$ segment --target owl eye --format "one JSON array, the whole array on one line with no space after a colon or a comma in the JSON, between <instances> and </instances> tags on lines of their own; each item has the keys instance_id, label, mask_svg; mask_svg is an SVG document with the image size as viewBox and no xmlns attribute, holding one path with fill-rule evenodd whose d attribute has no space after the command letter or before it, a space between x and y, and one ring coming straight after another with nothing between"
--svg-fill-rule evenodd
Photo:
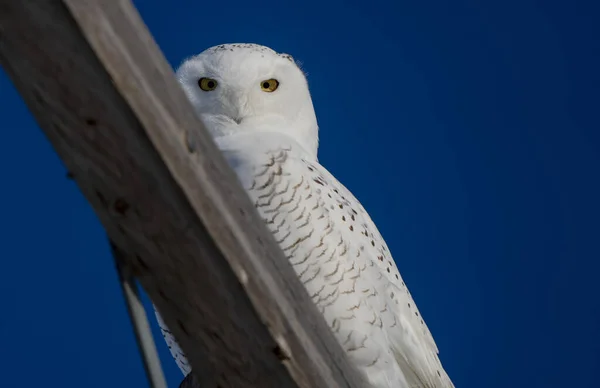
<instances>
[{"instance_id":1,"label":"owl eye","mask_svg":"<svg viewBox=\"0 0 600 388\"><path fill-rule=\"evenodd\" d=\"M260 83L261 87L261 90L265 92L273 92L278 88L279 84L279 82L275 79L267 79L269 80L265 80Z\"/></svg>"},{"instance_id":2,"label":"owl eye","mask_svg":"<svg viewBox=\"0 0 600 388\"><path fill-rule=\"evenodd\" d=\"M209 78L203 77L198 80L198 84L201 90L206 91L210 91L215 90L218 84L216 80Z\"/></svg>"}]
</instances>

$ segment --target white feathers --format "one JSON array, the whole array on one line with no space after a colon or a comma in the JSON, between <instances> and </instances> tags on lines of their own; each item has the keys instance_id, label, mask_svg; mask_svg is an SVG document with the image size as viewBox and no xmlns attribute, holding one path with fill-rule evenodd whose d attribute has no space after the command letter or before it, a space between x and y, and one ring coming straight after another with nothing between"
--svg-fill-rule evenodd
<instances>
[{"instance_id":1,"label":"white feathers","mask_svg":"<svg viewBox=\"0 0 600 388\"><path fill-rule=\"evenodd\" d=\"M305 78L290 57L256 45L223 45L212 48L185 62L177 73L185 91L222 150L312 298L350 359L367 377L373 388L449 388L453 385L439 362L436 345L405 284L384 241L367 213L351 193L317 162L318 128ZM177 363L185 374L190 371L179 348L163 322L158 320ZM200 77L210 77L218 80L219 86L213 91L203 91L196 85ZM262 92L260 81L273 78L279 81L280 87L272 93Z\"/></svg>"},{"instance_id":2,"label":"white feathers","mask_svg":"<svg viewBox=\"0 0 600 388\"><path fill-rule=\"evenodd\" d=\"M302 71L296 66L292 57L286 54L278 54L267 47L249 44L232 44L215 46L184 62L177 71L176 75L197 113L215 137L226 136L244 131L259 131L264 132L285 130L288 135L298 141L312 157L316 159L318 143L318 128L313 106L306 80ZM203 91L198 86L198 80L203 77L208 77L215 80L218 84L213 91ZM279 83L277 90L271 93L264 92L260 86L263 81L275 78Z\"/></svg>"}]
</instances>

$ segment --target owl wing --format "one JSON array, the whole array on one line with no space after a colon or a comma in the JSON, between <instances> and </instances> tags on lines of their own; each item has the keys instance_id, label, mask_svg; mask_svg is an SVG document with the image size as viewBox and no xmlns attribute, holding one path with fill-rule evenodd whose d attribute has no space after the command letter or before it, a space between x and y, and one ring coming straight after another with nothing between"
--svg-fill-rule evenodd
<instances>
[{"instance_id":1,"label":"owl wing","mask_svg":"<svg viewBox=\"0 0 600 388\"><path fill-rule=\"evenodd\" d=\"M453 387L438 358L436 344L400 274L384 240L363 206L346 188L321 165L303 158L292 143L284 146L256 145L252 154L239 153L228 158L236 171L259 212L275 236L311 296L342 343L346 350L360 348L363 353L355 358L357 363L367 365L384 358L384 347L390 350L405 379L408 387L439 388ZM363 343L359 338L349 346L341 332L360 333L370 338ZM372 373L384 375L380 380L396 379L396 386L399 378L388 364L388 370ZM352 312L356 320L341 326L335 323L347 318L348 311ZM372 322L372 329L362 327L361 320ZM377 324L386 337L379 340ZM349 274L344 278L336 278L341 271ZM368 299L366 290L376 296Z\"/></svg>"},{"instance_id":2,"label":"owl wing","mask_svg":"<svg viewBox=\"0 0 600 388\"><path fill-rule=\"evenodd\" d=\"M395 319L402 324L391 326L386 331L389 336L391 346L410 387L455 387L443 368L438 357L438 349L431 333L413 299L381 234L365 209L355 196L329 172L323 166L306 163L318 173L317 179L321 179L330 187L329 192L333 198L329 198L339 207L340 203L349 208L354 215L353 219L360 222L359 226L360 230L359 236L347 236L355 244L366 247L371 260L377 266L380 278L378 290L383 294L388 301L387 306L393 310Z\"/></svg>"},{"instance_id":3,"label":"owl wing","mask_svg":"<svg viewBox=\"0 0 600 388\"><path fill-rule=\"evenodd\" d=\"M191 367L180 346L172 333L165 323L155 305L153 305L158 324L164 339L168 347L170 352L176 363L184 375L188 375L191 371Z\"/></svg>"}]
</instances>

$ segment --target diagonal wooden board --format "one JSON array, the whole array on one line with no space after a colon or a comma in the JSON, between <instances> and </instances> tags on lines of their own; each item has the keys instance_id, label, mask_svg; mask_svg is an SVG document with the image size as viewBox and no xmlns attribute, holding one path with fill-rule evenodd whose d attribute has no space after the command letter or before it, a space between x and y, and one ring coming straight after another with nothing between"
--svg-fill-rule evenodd
<instances>
[{"instance_id":1,"label":"diagonal wooden board","mask_svg":"<svg viewBox=\"0 0 600 388\"><path fill-rule=\"evenodd\" d=\"M12 80L65 165L94 209L112 241L124 252L127 263L157 306L188 357L195 374L202 376L202 387L363 387L362 377L349 364L346 357L210 137L194 114L173 76L172 71L130 1L74 0L0 0L0 63Z\"/></svg>"}]
</instances>

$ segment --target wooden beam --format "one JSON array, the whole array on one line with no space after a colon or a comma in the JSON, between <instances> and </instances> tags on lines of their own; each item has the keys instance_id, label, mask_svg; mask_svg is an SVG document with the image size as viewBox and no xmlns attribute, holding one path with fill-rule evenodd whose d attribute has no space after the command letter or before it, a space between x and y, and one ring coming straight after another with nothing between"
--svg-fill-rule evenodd
<instances>
[{"instance_id":1,"label":"wooden beam","mask_svg":"<svg viewBox=\"0 0 600 388\"><path fill-rule=\"evenodd\" d=\"M0 63L9 75L63 162L94 209L110 238L124 254L125 260L159 309L187 356L195 373L206 387L363 387L360 375L353 369L279 248L177 84L170 68L130 1L72 0L0 0Z\"/></svg>"}]
</instances>

